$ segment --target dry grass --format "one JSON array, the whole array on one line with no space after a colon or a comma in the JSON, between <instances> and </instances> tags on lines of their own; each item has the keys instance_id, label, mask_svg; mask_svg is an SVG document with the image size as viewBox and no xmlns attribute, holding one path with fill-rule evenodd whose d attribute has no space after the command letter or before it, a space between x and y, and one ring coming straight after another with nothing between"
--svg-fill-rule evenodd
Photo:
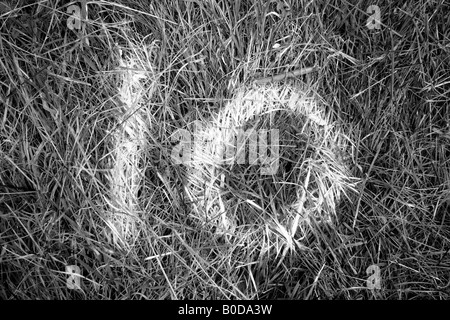
<instances>
[{"instance_id":1,"label":"dry grass","mask_svg":"<svg viewBox=\"0 0 450 320\"><path fill-rule=\"evenodd\" d=\"M449 34L446 26L450 8L444 1L379 1L383 26L379 31L366 28L368 1L349 2L333 1L153 1L89 2L88 19L78 33L67 28L67 1L50 0L37 2L9 1L0 7L0 278L1 299L246 299L269 298L314 299L448 299L450 222L448 216L450 200ZM247 126L280 129L280 170L274 175L261 176L257 166L201 164L207 178L227 177L208 186L186 166L172 164L176 130L191 129L196 120L206 124L206 133L229 120L226 127ZM279 94L290 87L303 98L311 98L326 125L312 121L311 112L291 112ZM279 112L251 112L252 105L235 103L240 91L244 96L256 92L266 98L262 108L282 107ZM67 289L65 266L79 265L83 276L81 290ZM381 267L381 290L368 290L366 269L373 264ZM278 75L313 66L315 72L274 83ZM222 222L212 220L214 203ZM293 142L304 145L295 149L284 147ZM267 98L267 92L277 92L277 99ZM316 212L304 219L306 211ZM200 194L211 190L208 198ZM327 212L332 219L322 219Z\"/></svg>"}]
</instances>

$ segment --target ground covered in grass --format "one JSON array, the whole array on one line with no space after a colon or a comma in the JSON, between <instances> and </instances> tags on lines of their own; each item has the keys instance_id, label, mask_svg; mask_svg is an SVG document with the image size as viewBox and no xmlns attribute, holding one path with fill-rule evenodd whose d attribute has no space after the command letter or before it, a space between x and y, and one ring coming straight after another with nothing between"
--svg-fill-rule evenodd
<instances>
[{"instance_id":1,"label":"ground covered in grass","mask_svg":"<svg viewBox=\"0 0 450 320\"><path fill-rule=\"evenodd\" d=\"M1 1L0 10L0 298L4 299L352 299L450 299L450 114L450 5L443 1L300 1L217 0L205 1L96 1L80 12L83 22L73 18L81 4L53 0L45 1ZM262 177L254 166L216 167L203 160L201 170L214 170L194 177L188 165L174 163L171 151L178 146L177 133L181 129L191 132L193 123L217 124L225 109L240 120L232 124L280 129L284 146L297 145L297 149L282 148L278 175ZM302 115L267 111L272 106L298 105L295 99L263 95L265 111L251 113L252 103L241 109L235 99L244 88L247 92L283 92L285 87L297 90L298 101L312 99L315 107ZM371 4L380 8L381 28L367 26Z\"/></svg>"}]
</instances>

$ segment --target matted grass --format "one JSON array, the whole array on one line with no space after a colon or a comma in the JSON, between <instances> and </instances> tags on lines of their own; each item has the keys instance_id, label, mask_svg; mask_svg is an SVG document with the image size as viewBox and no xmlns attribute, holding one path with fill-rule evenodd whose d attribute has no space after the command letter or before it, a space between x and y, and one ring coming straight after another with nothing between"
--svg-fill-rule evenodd
<instances>
[{"instance_id":1,"label":"matted grass","mask_svg":"<svg viewBox=\"0 0 450 320\"><path fill-rule=\"evenodd\" d=\"M208 1L103 1L88 3L88 19L79 33L67 28L67 1L48 0L38 2L4 1L0 8L0 283L1 299L245 299L268 298L312 299L448 299L450 234L449 207L450 200L449 53L448 19L450 8L446 1L378 1L382 20L381 30L369 30L366 26L368 1ZM272 179L283 182L281 175L261 177L254 166L242 180L233 179L247 170L245 166L219 168L230 173L221 186L229 191L223 200L229 222L236 225L232 236L217 237L217 226L205 224L194 211L186 190L191 176L185 166L172 165L173 134L199 120L208 123L225 111L241 87L253 90L253 83L264 83L264 87L288 86L311 93L335 133L341 132L345 145L343 158L330 163L344 163L351 176L360 181L350 193L334 203L334 218L327 224L311 218L307 229L299 230L290 239L302 241L287 247L288 237L271 235L268 217L273 217L270 198L263 193L274 189ZM310 120L284 112L276 123L288 133L303 132L294 123L314 125ZM73 290L66 287L68 265L80 266L82 277L81 289ZM366 269L372 265L380 266L381 290L368 290ZM280 208L295 202L304 178L277 199ZM315 66L314 72L273 83L285 73ZM294 214L278 222L289 234ZM249 124L267 127L267 118L246 119ZM314 184L326 183L317 173ZM302 154L287 156L295 162ZM236 206L244 197L246 205Z\"/></svg>"}]
</instances>

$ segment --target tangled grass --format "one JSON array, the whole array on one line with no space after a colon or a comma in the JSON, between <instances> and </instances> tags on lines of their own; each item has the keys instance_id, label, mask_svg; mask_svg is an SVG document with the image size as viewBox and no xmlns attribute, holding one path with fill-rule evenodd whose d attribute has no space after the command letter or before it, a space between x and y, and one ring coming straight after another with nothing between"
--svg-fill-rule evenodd
<instances>
[{"instance_id":1,"label":"tangled grass","mask_svg":"<svg viewBox=\"0 0 450 320\"><path fill-rule=\"evenodd\" d=\"M50 0L46 1L2 1L0 5L0 298L6 299L236 299L279 298L302 299L448 299L450 234L449 61L448 5L446 1L378 1L382 18L380 30L366 28L369 2L315 1L290 0L282 1L91 1L80 29L69 29L69 1ZM261 175L261 166L240 162L217 165L210 159L196 166L203 175L194 175L188 166L173 164L174 134L197 121L205 124L201 137L217 132L217 128L279 129L279 167L274 175ZM368 267L380 268L380 290L367 287ZM80 285L76 290L68 287L68 266L80 267ZM217 134L211 137L227 143L229 137ZM313 66L315 71L303 75L299 70ZM251 97L271 103L242 101ZM212 185L204 186L205 177L214 181ZM205 155L218 155L211 149Z\"/></svg>"}]
</instances>

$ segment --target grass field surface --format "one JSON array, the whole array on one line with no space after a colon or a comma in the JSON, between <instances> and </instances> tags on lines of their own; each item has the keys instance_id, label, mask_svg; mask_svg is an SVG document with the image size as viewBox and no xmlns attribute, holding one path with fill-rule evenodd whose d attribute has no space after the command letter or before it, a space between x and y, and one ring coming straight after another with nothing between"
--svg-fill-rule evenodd
<instances>
[{"instance_id":1,"label":"grass field surface","mask_svg":"<svg viewBox=\"0 0 450 320\"><path fill-rule=\"evenodd\" d=\"M2 1L0 7L0 298L4 299L450 299L450 4L444 0L394 1L213 0L109 1Z\"/></svg>"}]
</instances>

